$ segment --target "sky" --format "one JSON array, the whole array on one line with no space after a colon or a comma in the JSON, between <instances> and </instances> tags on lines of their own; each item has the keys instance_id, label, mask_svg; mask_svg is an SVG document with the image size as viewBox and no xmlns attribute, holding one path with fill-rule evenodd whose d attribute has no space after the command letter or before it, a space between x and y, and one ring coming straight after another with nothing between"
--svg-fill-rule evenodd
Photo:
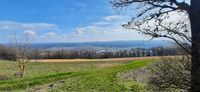
<instances>
[{"instance_id":1,"label":"sky","mask_svg":"<svg viewBox=\"0 0 200 92\"><path fill-rule=\"evenodd\" d=\"M122 24L127 22L131 17L126 14L118 14L112 7L109 0L0 0L0 43L8 43L12 40L14 36L20 38L21 38L25 35L29 35L30 37L34 38L34 42L38 43L51 42L84 42L105 41L128 40L145 40L150 39L132 30L128 30L121 27Z\"/></svg>"}]
</instances>

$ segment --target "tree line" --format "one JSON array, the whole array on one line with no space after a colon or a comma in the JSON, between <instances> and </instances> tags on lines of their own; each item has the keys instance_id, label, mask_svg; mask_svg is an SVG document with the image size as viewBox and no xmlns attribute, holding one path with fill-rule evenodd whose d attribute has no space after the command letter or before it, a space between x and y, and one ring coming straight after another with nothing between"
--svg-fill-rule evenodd
<instances>
[{"instance_id":1,"label":"tree line","mask_svg":"<svg viewBox=\"0 0 200 92\"><path fill-rule=\"evenodd\" d=\"M114 58L131 57L138 57L155 56L162 56L175 55L179 55L184 53L176 47L167 48L161 47L155 47L153 48L146 49L144 48L138 48L114 50L68 50L64 49L54 50L36 49L28 49L29 59L78 59L97 59L110 58ZM0 59L12 60L16 60L16 54L13 49L15 48L10 47L0 46Z\"/></svg>"}]
</instances>

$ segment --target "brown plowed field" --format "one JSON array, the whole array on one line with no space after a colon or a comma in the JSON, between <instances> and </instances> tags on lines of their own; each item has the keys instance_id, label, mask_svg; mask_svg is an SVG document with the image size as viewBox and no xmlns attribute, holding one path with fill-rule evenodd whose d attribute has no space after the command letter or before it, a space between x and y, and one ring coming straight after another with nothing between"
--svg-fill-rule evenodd
<instances>
[{"instance_id":1,"label":"brown plowed field","mask_svg":"<svg viewBox=\"0 0 200 92\"><path fill-rule=\"evenodd\" d=\"M85 62L100 61L128 61L137 60L152 59L158 59L161 57L156 56L154 57L140 57L126 58L115 58L101 59L43 59L31 60L31 62Z\"/></svg>"}]
</instances>

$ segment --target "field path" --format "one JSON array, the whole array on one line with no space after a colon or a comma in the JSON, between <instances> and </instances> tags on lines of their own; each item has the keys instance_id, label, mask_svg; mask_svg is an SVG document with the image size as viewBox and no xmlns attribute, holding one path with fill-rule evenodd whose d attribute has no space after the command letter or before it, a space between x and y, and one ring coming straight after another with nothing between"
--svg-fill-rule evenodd
<instances>
[{"instance_id":1,"label":"field path","mask_svg":"<svg viewBox=\"0 0 200 92\"><path fill-rule=\"evenodd\" d=\"M92 92L90 91L100 92L103 90L105 90L105 92L111 92L114 90L118 90L123 88L125 86L121 86L124 84L119 84L119 80L121 80L117 77L117 73L124 71L135 69L145 66L152 62L152 61L149 60L145 61L141 60L141 61L132 62L127 64L115 67L105 68L90 70L83 72L79 72L79 75L71 77L64 77L61 79L54 81L52 81L49 83L44 84L32 89L32 91L30 92L45 92L49 91L54 92L59 92L62 90L64 90L70 92L87 91ZM49 85L54 85L51 87L49 87Z\"/></svg>"}]
</instances>

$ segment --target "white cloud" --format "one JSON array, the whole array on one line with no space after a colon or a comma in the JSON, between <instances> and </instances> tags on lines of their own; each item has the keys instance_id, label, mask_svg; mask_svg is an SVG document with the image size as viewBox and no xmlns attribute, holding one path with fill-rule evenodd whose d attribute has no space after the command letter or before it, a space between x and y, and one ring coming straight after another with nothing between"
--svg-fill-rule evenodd
<instances>
[{"instance_id":1,"label":"white cloud","mask_svg":"<svg viewBox=\"0 0 200 92\"><path fill-rule=\"evenodd\" d=\"M109 21L122 20L124 18L121 16L117 15L113 15L111 16L107 16L103 18L103 20L108 21Z\"/></svg>"},{"instance_id":2,"label":"white cloud","mask_svg":"<svg viewBox=\"0 0 200 92\"><path fill-rule=\"evenodd\" d=\"M80 35L78 34L83 34L85 30L86 32L86 29L84 28L76 28L74 32L74 33Z\"/></svg>"},{"instance_id":3,"label":"white cloud","mask_svg":"<svg viewBox=\"0 0 200 92\"><path fill-rule=\"evenodd\" d=\"M14 31L19 30L23 31L28 30L36 31L47 30L58 30L58 26L54 24L44 23L24 23L20 22L8 21L0 21L0 32L1 30Z\"/></svg>"},{"instance_id":4,"label":"white cloud","mask_svg":"<svg viewBox=\"0 0 200 92\"><path fill-rule=\"evenodd\" d=\"M48 23L25 23L21 22L7 21L0 21L0 30L2 34L5 34L0 36L3 36L5 41L9 41L9 39L12 39L12 36L17 36L23 38L25 36L27 36L32 39L33 37L34 41L38 41L41 42L45 40L41 39L40 39L42 35L40 35L48 32L49 33L44 35L47 36L52 37L57 34L49 32L50 31L54 32L58 33L56 32L61 32L61 28L60 30L57 25ZM4 35L6 35L5 37Z\"/></svg>"},{"instance_id":5,"label":"white cloud","mask_svg":"<svg viewBox=\"0 0 200 92\"><path fill-rule=\"evenodd\" d=\"M32 40L36 38L37 36L35 32L30 30L27 30L23 32L24 36L29 38L23 38L22 36L22 39L30 39L28 40L32 39Z\"/></svg>"},{"instance_id":6,"label":"white cloud","mask_svg":"<svg viewBox=\"0 0 200 92\"><path fill-rule=\"evenodd\" d=\"M51 42L57 40L58 41L60 39L58 34L53 32L48 32L44 34L37 37L37 41L42 42ZM61 37L61 39L62 39L62 38Z\"/></svg>"},{"instance_id":7,"label":"white cloud","mask_svg":"<svg viewBox=\"0 0 200 92\"><path fill-rule=\"evenodd\" d=\"M99 21L99 22L92 23L93 25L102 26L109 25L111 23L103 21Z\"/></svg>"},{"instance_id":8,"label":"white cloud","mask_svg":"<svg viewBox=\"0 0 200 92\"><path fill-rule=\"evenodd\" d=\"M119 26L114 25L106 26L100 26L91 25L87 26L79 27L75 28L73 32L65 33L59 33L49 32L45 34L44 35L39 37L39 40L47 42L86 42L101 41L105 41L122 40L146 40L150 38L148 38L143 36L137 33L136 31L124 29L124 28L118 25Z\"/></svg>"},{"instance_id":9,"label":"white cloud","mask_svg":"<svg viewBox=\"0 0 200 92\"><path fill-rule=\"evenodd\" d=\"M76 31L72 34L65 35L67 36L65 37L71 37L69 38L65 38L68 39L73 39L73 41L80 42L101 41L105 41L122 40L146 40L150 38L148 38L143 36L137 33L136 31L130 30L125 29L120 26L116 26L115 25L111 26L92 26L80 27L77 29L81 29L81 33L82 34L78 34L78 33L80 30L74 30Z\"/></svg>"},{"instance_id":10,"label":"white cloud","mask_svg":"<svg viewBox=\"0 0 200 92\"><path fill-rule=\"evenodd\" d=\"M48 38L51 37L55 37L57 34L53 32L49 32L44 35Z\"/></svg>"},{"instance_id":11,"label":"white cloud","mask_svg":"<svg viewBox=\"0 0 200 92\"><path fill-rule=\"evenodd\" d=\"M27 30L37 30L35 31L40 30L48 30L55 29L53 30L57 29L57 25L53 24L43 23L26 23L22 24L22 27Z\"/></svg>"},{"instance_id":12,"label":"white cloud","mask_svg":"<svg viewBox=\"0 0 200 92\"><path fill-rule=\"evenodd\" d=\"M26 30L25 32L24 30L24 34L30 36L36 36L36 33L35 32L30 30Z\"/></svg>"},{"instance_id":13,"label":"white cloud","mask_svg":"<svg viewBox=\"0 0 200 92\"><path fill-rule=\"evenodd\" d=\"M147 39L146 37L139 35L136 31L130 30L125 29L121 27L121 24L125 22L123 21L127 21L126 17L118 16L108 16L103 18L99 21L95 21L89 25L84 26L80 26L75 28L71 31L63 31L61 32L57 25L48 23L27 23L8 21L0 21L0 31L3 30L8 30L12 31L13 30L18 30L16 31L23 34L27 34L35 37L34 42L81 42L100 41L104 41L123 40L138 40Z\"/></svg>"},{"instance_id":14,"label":"white cloud","mask_svg":"<svg viewBox=\"0 0 200 92\"><path fill-rule=\"evenodd\" d=\"M127 21L126 18L124 18L117 16L108 16L110 17L106 17L99 21L91 23L91 25L84 26L75 28L74 29L72 32L67 33L63 33L57 34L52 37L50 37L52 42L83 42L100 41L105 41L122 40L146 40L150 38L146 37L145 37L139 34L138 33L138 32L131 30L124 29L121 25L125 21ZM49 38L48 41L50 41Z\"/></svg>"}]
</instances>

